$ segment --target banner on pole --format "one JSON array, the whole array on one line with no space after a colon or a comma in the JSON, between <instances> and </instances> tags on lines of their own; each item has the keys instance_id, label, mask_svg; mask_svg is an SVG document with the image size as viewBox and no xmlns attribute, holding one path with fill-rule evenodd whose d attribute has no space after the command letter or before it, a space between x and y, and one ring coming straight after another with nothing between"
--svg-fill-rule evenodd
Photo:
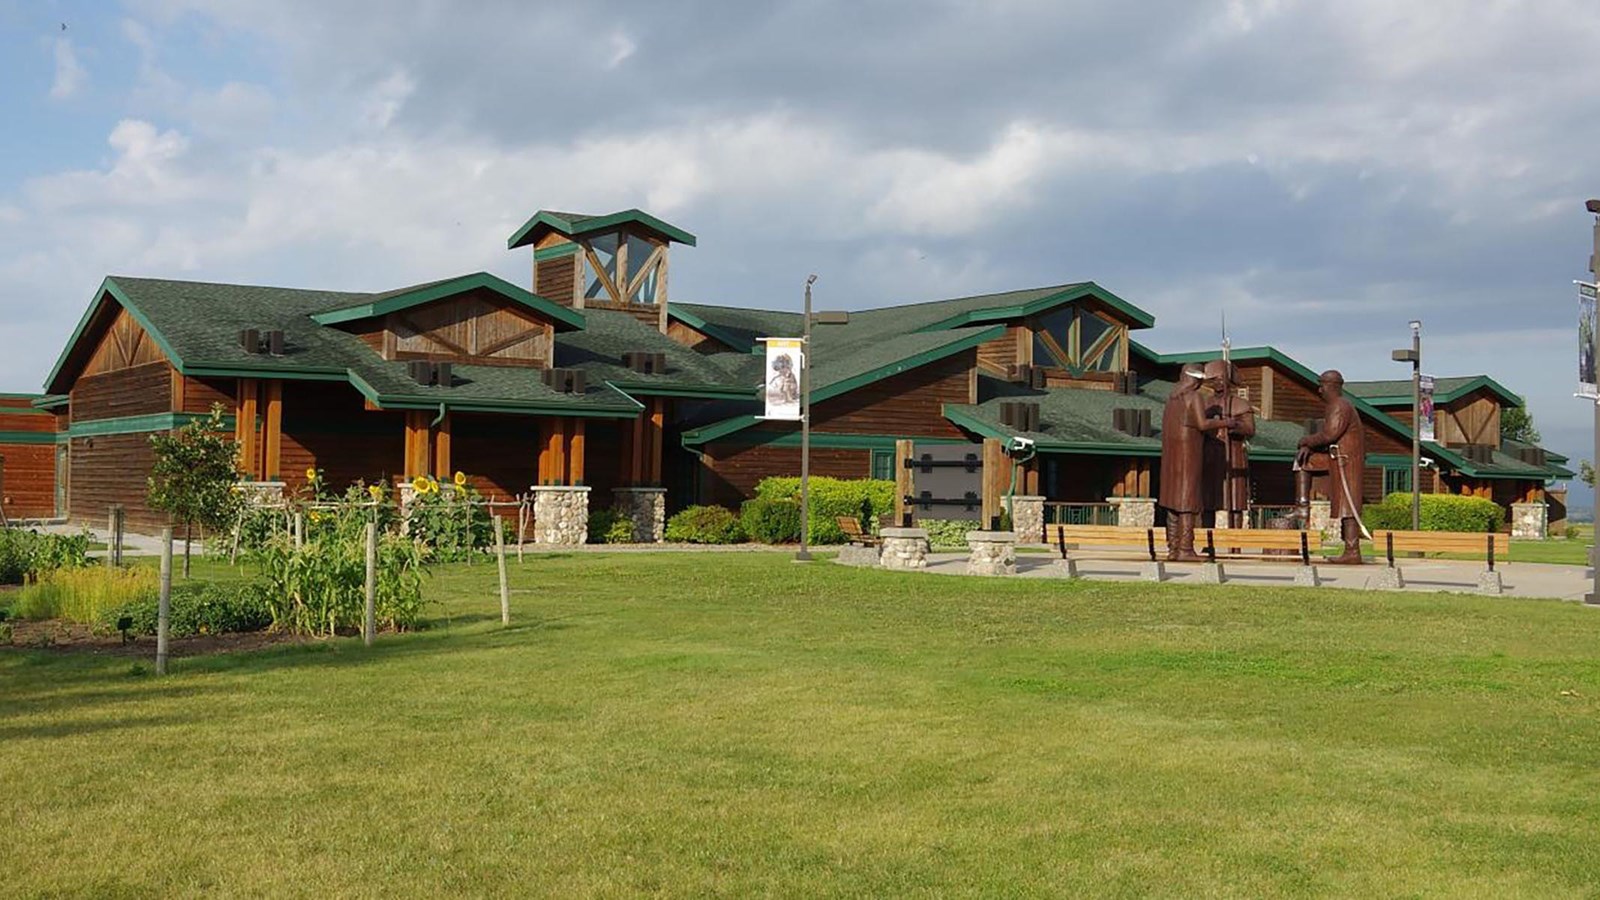
<instances>
[{"instance_id":1,"label":"banner on pole","mask_svg":"<svg viewBox=\"0 0 1600 900\"><path fill-rule=\"evenodd\" d=\"M1579 310L1578 335L1579 339L1577 396L1593 399L1600 397L1600 392L1597 388L1595 347L1595 335L1600 326L1596 319L1597 297L1597 286L1591 283L1577 282L1579 293Z\"/></svg>"},{"instance_id":2,"label":"banner on pole","mask_svg":"<svg viewBox=\"0 0 1600 900\"><path fill-rule=\"evenodd\" d=\"M1435 441L1434 391L1435 385L1434 377L1423 373L1419 378L1418 430L1420 441Z\"/></svg>"},{"instance_id":3,"label":"banner on pole","mask_svg":"<svg viewBox=\"0 0 1600 900\"><path fill-rule=\"evenodd\" d=\"M766 345L766 364L762 391L765 405L764 418L771 420L798 421L802 419L801 408L800 375L805 362L803 340L796 338L760 338Z\"/></svg>"}]
</instances>

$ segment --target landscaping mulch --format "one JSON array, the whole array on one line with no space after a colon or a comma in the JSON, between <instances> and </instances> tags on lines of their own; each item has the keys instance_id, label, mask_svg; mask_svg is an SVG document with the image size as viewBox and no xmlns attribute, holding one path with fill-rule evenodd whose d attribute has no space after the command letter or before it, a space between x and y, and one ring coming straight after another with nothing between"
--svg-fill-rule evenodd
<instances>
[{"instance_id":1,"label":"landscaping mulch","mask_svg":"<svg viewBox=\"0 0 1600 900\"><path fill-rule=\"evenodd\" d=\"M0 644L0 651L34 651L128 657L155 657L157 639L153 636L135 636L125 643L120 634L103 635L87 625L57 621L33 621L11 620L12 640L9 645ZM254 632L202 635L170 638L169 655L173 657L190 657L253 650L284 644L305 643L316 639L282 632Z\"/></svg>"}]
</instances>

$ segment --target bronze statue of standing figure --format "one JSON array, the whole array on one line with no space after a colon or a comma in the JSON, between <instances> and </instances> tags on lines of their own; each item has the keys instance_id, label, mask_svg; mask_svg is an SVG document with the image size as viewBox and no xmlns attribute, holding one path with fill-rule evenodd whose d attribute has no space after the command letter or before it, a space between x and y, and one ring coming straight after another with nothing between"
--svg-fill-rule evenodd
<instances>
[{"instance_id":1,"label":"bronze statue of standing figure","mask_svg":"<svg viewBox=\"0 0 1600 900\"><path fill-rule=\"evenodd\" d=\"M1204 450L1203 481L1206 509L1216 512L1216 527L1243 528L1251 497L1248 440L1255 435L1254 413L1249 400L1238 393L1240 383L1237 368L1230 362L1215 360L1204 365L1205 385L1212 397L1205 410L1206 419L1226 419L1229 423L1227 428L1214 431Z\"/></svg>"},{"instance_id":2,"label":"bronze statue of standing figure","mask_svg":"<svg viewBox=\"0 0 1600 900\"><path fill-rule=\"evenodd\" d=\"M1328 457L1329 489L1331 509L1330 519L1340 523L1340 533L1345 548L1343 554L1331 562L1342 564L1362 564L1360 541L1363 529L1361 523L1363 476L1365 461L1364 428L1359 415L1343 392L1344 378L1336 369L1321 373L1318 392L1326 402L1321 430L1300 439L1299 447L1314 453L1326 453Z\"/></svg>"},{"instance_id":3,"label":"bronze statue of standing figure","mask_svg":"<svg viewBox=\"0 0 1600 900\"><path fill-rule=\"evenodd\" d=\"M1165 405L1162 418L1159 505L1166 510L1167 554L1168 561L1197 561L1201 558L1194 552L1194 537L1198 516L1203 507L1202 485L1204 448L1207 431L1226 430L1231 424L1227 418L1206 418L1205 399L1200 390L1205 373L1197 366L1185 366Z\"/></svg>"}]
</instances>

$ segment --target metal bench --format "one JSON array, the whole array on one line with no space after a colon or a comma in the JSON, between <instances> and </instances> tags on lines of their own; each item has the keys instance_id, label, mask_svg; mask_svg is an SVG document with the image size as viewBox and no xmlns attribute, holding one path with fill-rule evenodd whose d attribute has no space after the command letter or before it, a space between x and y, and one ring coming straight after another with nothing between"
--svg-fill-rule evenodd
<instances>
[{"instance_id":1,"label":"metal bench","mask_svg":"<svg viewBox=\"0 0 1600 900\"><path fill-rule=\"evenodd\" d=\"M1398 589L1404 587L1404 578L1395 561L1396 552L1444 553L1481 555L1486 563L1486 569L1479 574L1477 586L1480 593L1499 595L1504 591L1500 573L1495 568L1497 556L1503 558L1509 550L1509 537L1502 533L1477 533L1412 531L1380 529L1373 533L1374 547L1384 553L1385 563L1374 587L1381 589Z\"/></svg>"}]
</instances>

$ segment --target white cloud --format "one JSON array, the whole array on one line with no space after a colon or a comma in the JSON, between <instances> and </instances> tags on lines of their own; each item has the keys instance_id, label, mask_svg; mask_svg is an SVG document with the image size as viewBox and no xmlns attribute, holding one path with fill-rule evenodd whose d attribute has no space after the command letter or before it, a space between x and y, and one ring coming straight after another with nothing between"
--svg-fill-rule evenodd
<instances>
[{"instance_id":1,"label":"white cloud","mask_svg":"<svg viewBox=\"0 0 1600 900\"><path fill-rule=\"evenodd\" d=\"M52 99L67 99L77 94L87 81L88 73L78 59L71 40L65 37L57 37L54 43L53 50L55 68L54 77L49 94Z\"/></svg>"},{"instance_id":2,"label":"white cloud","mask_svg":"<svg viewBox=\"0 0 1600 900\"><path fill-rule=\"evenodd\" d=\"M637 49L637 45L634 39L626 33L619 31L615 31L608 37L608 54L605 65L606 69L615 69L628 59L633 56Z\"/></svg>"},{"instance_id":3,"label":"white cloud","mask_svg":"<svg viewBox=\"0 0 1600 900\"><path fill-rule=\"evenodd\" d=\"M371 88L366 94L361 117L363 123L381 130L389 126L417 87L415 82L405 71L395 71Z\"/></svg>"}]
</instances>

